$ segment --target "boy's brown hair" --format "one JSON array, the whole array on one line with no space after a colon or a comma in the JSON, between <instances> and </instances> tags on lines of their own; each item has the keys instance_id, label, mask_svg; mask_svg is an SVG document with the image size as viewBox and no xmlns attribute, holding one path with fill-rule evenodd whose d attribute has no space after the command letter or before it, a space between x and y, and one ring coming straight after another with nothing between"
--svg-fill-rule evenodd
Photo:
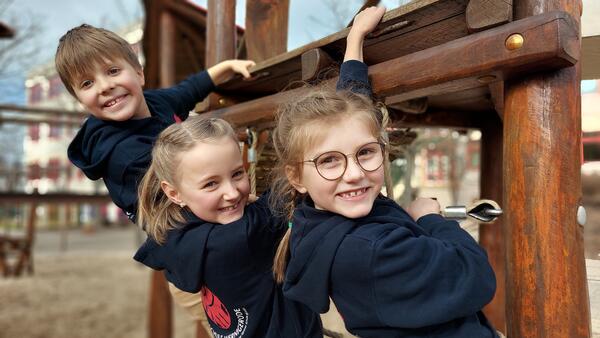
<instances>
[{"instance_id":1,"label":"boy's brown hair","mask_svg":"<svg viewBox=\"0 0 600 338\"><path fill-rule=\"evenodd\" d=\"M91 73L97 64L104 64L108 60L123 59L137 70L141 70L142 68L135 53L128 42L111 31L86 24L83 24L68 31L60 38L59 43L55 57L55 67L63 83L70 94L76 97L73 86L78 77Z\"/></svg>"}]
</instances>

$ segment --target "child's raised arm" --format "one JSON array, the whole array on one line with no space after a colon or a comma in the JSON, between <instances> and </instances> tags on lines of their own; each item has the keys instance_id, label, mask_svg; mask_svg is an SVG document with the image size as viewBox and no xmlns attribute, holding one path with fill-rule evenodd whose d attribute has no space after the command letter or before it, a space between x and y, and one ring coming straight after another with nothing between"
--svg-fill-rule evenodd
<instances>
[{"instance_id":1,"label":"child's raised arm","mask_svg":"<svg viewBox=\"0 0 600 338\"><path fill-rule=\"evenodd\" d=\"M363 44L365 36L373 30L381 20L381 19L385 12L385 7L381 7L371 6L358 13L354 19L352 27L347 37L347 44L344 59L344 61L355 60L363 61Z\"/></svg>"},{"instance_id":2,"label":"child's raised arm","mask_svg":"<svg viewBox=\"0 0 600 338\"><path fill-rule=\"evenodd\" d=\"M242 60L233 59L220 62L213 66L207 69L207 71L214 84L217 85L224 82L228 79L235 74L241 74L245 78L249 78L250 76L249 68L255 66L255 62L250 60Z\"/></svg>"}]
</instances>

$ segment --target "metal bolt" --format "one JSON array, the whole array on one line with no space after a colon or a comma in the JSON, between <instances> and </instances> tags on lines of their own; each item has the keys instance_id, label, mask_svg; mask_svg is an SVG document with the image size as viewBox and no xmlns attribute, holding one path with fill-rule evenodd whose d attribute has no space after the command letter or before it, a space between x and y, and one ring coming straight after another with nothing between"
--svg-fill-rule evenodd
<instances>
[{"instance_id":1,"label":"metal bolt","mask_svg":"<svg viewBox=\"0 0 600 338\"><path fill-rule=\"evenodd\" d=\"M587 215L586 211L584 207L580 205L577 210L577 221L579 225L584 226L587 220Z\"/></svg>"},{"instance_id":2,"label":"metal bolt","mask_svg":"<svg viewBox=\"0 0 600 338\"><path fill-rule=\"evenodd\" d=\"M219 105L225 105L226 101L225 98L219 98L218 101Z\"/></svg>"},{"instance_id":3,"label":"metal bolt","mask_svg":"<svg viewBox=\"0 0 600 338\"><path fill-rule=\"evenodd\" d=\"M508 50L514 50L518 49L522 47L524 43L524 39L522 35L517 33L518 34L513 34L508 37L505 42L505 45Z\"/></svg>"}]
</instances>

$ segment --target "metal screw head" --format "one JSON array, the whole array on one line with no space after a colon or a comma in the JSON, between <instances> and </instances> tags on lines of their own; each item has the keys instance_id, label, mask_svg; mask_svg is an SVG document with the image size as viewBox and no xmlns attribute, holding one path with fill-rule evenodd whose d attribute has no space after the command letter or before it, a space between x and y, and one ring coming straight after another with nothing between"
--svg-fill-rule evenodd
<instances>
[{"instance_id":1,"label":"metal screw head","mask_svg":"<svg viewBox=\"0 0 600 338\"><path fill-rule=\"evenodd\" d=\"M226 101L225 98L219 98L218 101L219 105L225 105Z\"/></svg>"},{"instance_id":2,"label":"metal screw head","mask_svg":"<svg viewBox=\"0 0 600 338\"><path fill-rule=\"evenodd\" d=\"M580 205L577 210L577 221L579 225L584 226L587 220L587 215L586 211L584 207Z\"/></svg>"},{"instance_id":3,"label":"metal screw head","mask_svg":"<svg viewBox=\"0 0 600 338\"><path fill-rule=\"evenodd\" d=\"M522 35L517 33L511 35L506 39L505 44L505 45L508 50L514 50L518 49L522 47L524 43L524 39Z\"/></svg>"}]
</instances>

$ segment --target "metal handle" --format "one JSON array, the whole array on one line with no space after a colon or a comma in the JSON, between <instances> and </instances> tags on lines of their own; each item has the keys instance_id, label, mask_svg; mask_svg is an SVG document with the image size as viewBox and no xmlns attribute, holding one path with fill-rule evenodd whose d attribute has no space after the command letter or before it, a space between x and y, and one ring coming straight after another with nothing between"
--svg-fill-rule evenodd
<instances>
[{"instance_id":1,"label":"metal handle","mask_svg":"<svg viewBox=\"0 0 600 338\"><path fill-rule=\"evenodd\" d=\"M444 208L441 213L445 218L457 220L463 220L468 218L472 218L479 222L488 223L492 222L503 213L503 212L498 203L492 200L480 200L469 206L449 206Z\"/></svg>"}]
</instances>

